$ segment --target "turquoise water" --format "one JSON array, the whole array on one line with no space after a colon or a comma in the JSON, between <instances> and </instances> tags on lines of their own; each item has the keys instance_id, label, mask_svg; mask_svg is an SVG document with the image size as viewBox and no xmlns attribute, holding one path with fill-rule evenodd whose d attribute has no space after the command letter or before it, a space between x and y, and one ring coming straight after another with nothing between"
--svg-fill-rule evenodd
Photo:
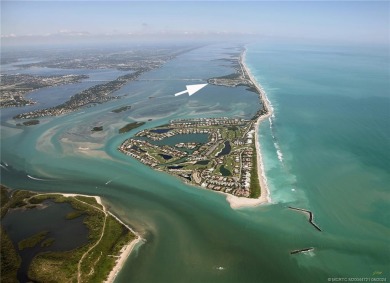
<instances>
[{"instance_id":1,"label":"turquoise water","mask_svg":"<svg viewBox=\"0 0 390 283\"><path fill-rule=\"evenodd\" d=\"M245 89L208 86L192 96L173 97L174 93L184 90L189 78L198 78L201 83L213 76L227 75L233 71L226 61L217 60L225 57L230 47L226 45L207 46L182 55L158 69L143 75L143 78L160 78L168 81L134 82L119 91L123 98L60 117L42 119L40 125L21 128L14 126L16 122L8 118L11 110L2 110L1 140L2 182L11 187L45 191L78 192L102 196L112 211L137 230L147 240L135 250L117 278L117 282L325 282L330 277L370 277L376 271L383 272L382 277L388 276L389 252L389 198L387 193L389 181L389 85L388 54L386 50L287 46L279 47L256 44L248 46L247 63L258 81L263 85L274 108L274 117L260 125L261 145L267 178L271 191L272 204L258 207L235 210L231 209L223 195L183 184L175 177L155 171L120 153L117 148L123 141L139 130L165 124L171 119L197 117L238 117L249 118L255 114L260 104L256 94ZM314 212L316 222L324 232L319 232L309 224L305 215L288 209L289 205L309 209ZM119 135L117 129L134 120L148 122L138 129ZM314 246L314 252L290 255L290 251ZM123 105L132 105L131 110L119 113L109 112ZM103 132L92 133L91 128L97 125L105 127ZM31 180L26 174L42 180Z\"/></svg>"},{"instance_id":2,"label":"turquoise water","mask_svg":"<svg viewBox=\"0 0 390 283\"><path fill-rule=\"evenodd\" d=\"M310 264L321 263L321 268L331 268L335 270L329 274L349 277L360 275L370 277L370 272L388 270L389 256L389 197L388 193L390 177L388 170L390 163L389 145L390 137L389 124L390 118L389 57L388 49L372 49L352 47L325 48L317 46L294 47L255 46L248 55L248 63L257 78L266 90L275 110L273 117L261 126L261 137L265 154L265 164L274 202L288 203L309 208L315 213L316 220L324 230L323 241ZM303 260L302 264L309 264Z\"/></svg>"}]
</instances>

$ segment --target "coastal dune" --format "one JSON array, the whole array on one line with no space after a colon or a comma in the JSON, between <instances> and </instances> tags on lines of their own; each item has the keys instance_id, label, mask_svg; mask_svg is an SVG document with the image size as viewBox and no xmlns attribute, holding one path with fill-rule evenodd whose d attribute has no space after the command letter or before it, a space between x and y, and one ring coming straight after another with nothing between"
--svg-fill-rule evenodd
<instances>
[{"instance_id":1,"label":"coastal dune","mask_svg":"<svg viewBox=\"0 0 390 283\"><path fill-rule=\"evenodd\" d=\"M64 193L60 195L62 195L65 197L74 197L78 196L91 197L95 198L96 202L103 207L103 211L115 218L119 222L135 235L135 239L126 245L122 247L115 263L114 268L110 272L107 278L104 282L107 283L111 283L113 282L125 263L131 253L138 244L145 241L140 235L111 212L107 211L102 201L101 197L96 196L77 194Z\"/></svg>"},{"instance_id":2,"label":"coastal dune","mask_svg":"<svg viewBox=\"0 0 390 283\"><path fill-rule=\"evenodd\" d=\"M237 197L232 195L228 195L226 199L230 203L231 208L236 209L244 207L250 207L271 202L270 194L265 173L259 138L259 129L260 123L272 115L273 109L268 99L264 90L261 86L256 80L245 63L246 49L240 59L240 63L244 71L248 76L259 94L266 111L266 114L260 115L255 124L255 141L257 157L257 164L259 181L261 190L260 197L256 199L245 198L241 197Z\"/></svg>"}]
</instances>

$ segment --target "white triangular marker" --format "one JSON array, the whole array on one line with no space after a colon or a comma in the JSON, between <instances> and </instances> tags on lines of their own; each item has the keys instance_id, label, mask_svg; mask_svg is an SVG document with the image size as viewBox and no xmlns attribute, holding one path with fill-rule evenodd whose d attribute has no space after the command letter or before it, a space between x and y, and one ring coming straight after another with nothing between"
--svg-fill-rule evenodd
<instances>
[{"instance_id":1,"label":"white triangular marker","mask_svg":"<svg viewBox=\"0 0 390 283\"><path fill-rule=\"evenodd\" d=\"M193 85L186 85L186 90L184 91L179 92L174 95L177 96L178 96L185 93L188 93L189 95L190 96L194 94L198 91L206 86L208 84L197 84Z\"/></svg>"}]
</instances>

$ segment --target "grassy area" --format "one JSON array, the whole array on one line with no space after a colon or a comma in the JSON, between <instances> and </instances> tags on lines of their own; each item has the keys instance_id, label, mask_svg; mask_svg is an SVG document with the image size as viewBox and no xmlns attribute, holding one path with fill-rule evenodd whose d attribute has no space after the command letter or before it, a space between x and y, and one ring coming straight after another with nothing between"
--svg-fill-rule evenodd
<instances>
[{"instance_id":1,"label":"grassy area","mask_svg":"<svg viewBox=\"0 0 390 283\"><path fill-rule=\"evenodd\" d=\"M145 124L145 122L134 122L130 123L119 129L119 132L120 134L128 132Z\"/></svg>"},{"instance_id":2,"label":"grassy area","mask_svg":"<svg viewBox=\"0 0 390 283\"><path fill-rule=\"evenodd\" d=\"M76 250L64 252L53 252L42 254L37 255L33 260L29 268L28 276L32 279L39 282L77 282L77 262L80 258L82 254L83 250L81 249L76 249Z\"/></svg>"},{"instance_id":3,"label":"grassy area","mask_svg":"<svg viewBox=\"0 0 390 283\"><path fill-rule=\"evenodd\" d=\"M27 248L32 248L44 240L49 232L50 231L41 231L19 242L18 245L19 250L23 250Z\"/></svg>"},{"instance_id":4,"label":"grassy area","mask_svg":"<svg viewBox=\"0 0 390 283\"><path fill-rule=\"evenodd\" d=\"M94 197L82 196L76 196L75 199L76 199L89 204L100 209L102 209L102 206L101 205L97 203L96 199Z\"/></svg>"},{"instance_id":5,"label":"grassy area","mask_svg":"<svg viewBox=\"0 0 390 283\"><path fill-rule=\"evenodd\" d=\"M9 200L8 192L7 191L6 187L1 186L1 195L0 199L1 207L3 207Z\"/></svg>"},{"instance_id":6,"label":"grassy area","mask_svg":"<svg viewBox=\"0 0 390 283\"><path fill-rule=\"evenodd\" d=\"M2 199L1 204L1 219L5 216L9 209L11 209L21 207L27 207L28 203L24 199L28 198L34 194L32 192L24 191L15 191L12 196L12 198L8 197L7 189L6 187L1 185L1 195Z\"/></svg>"},{"instance_id":7,"label":"grassy area","mask_svg":"<svg viewBox=\"0 0 390 283\"><path fill-rule=\"evenodd\" d=\"M251 171L250 191L250 197L252 198L256 198L260 197L261 192L261 188L259 183L259 179L257 165L258 167L257 160L257 154L255 146L254 149L252 159L252 163L253 165Z\"/></svg>"},{"instance_id":8,"label":"grassy area","mask_svg":"<svg viewBox=\"0 0 390 283\"><path fill-rule=\"evenodd\" d=\"M29 277L34 280L41 282L47 282L51 280L54 282L69 282L76 281L77 267L81 257L86 251L98 241L102 232L102 223L104 223L104 214L100 211L90 206L74 200L73 204L79 209L83 208L87 214L87 216L84 222L87 226L89 230L89 242L87 245L68 252L54 252L44 253L36 256L31 264L29 272ZM115 264L116 258L108 255L117 255L122 247L135 237L130 231L112 217L108 215L106 225L102 239L98 245L86 256L82 262L81 271L81 282L103 282ZM95 206L97 203L93 198L77 197L95 201ZM73 275L69 278L69 274Z\"/></svg>"},{"instance_id":9,"label":"grassy area","mask_svg":"<svg viewBox=\"0 0 390 283\"><path fill-rule=\"evenodd\" d=\"M17 270L19 269L21 263L21 259L14 247L12 242L3 227L1 227L1 236L0 234L1 244L0 262L1 264L1 282L7 282L11 283L18 282L16 278L17 274Z\"/></svg>"},{"instance_id":10,"label":"grassy area","mask_svg":"<svg viewBox=\"0 0 390 283\"><path fill-rule=\"evenodd\" d=\"M68 220L71 220L79 217L85 214L84 212L79 210L75 210L75 211L70 212L66 215L66 219Z\"/></svg>"},{"instance_id":11,"label":"grassy area","mask_svg":"<svg viewBox=\"0 0 390 283\"><path fill-rule=\"evenodd\" d=\"M116 259L113 255L117 255L122 247L135 237L122 225L118 222L112 216L108 216L104 235L101 241L97 247L84 259L82 266L82 273L83 277L87 279L88 282L98 282L102 280L100 279L105 279L114 266ZM95 267L99 265L99 268Z\"/></svg>"},{"instance_id":12,"label":"grassy area","mask_svg":"<svg viewBox=\"0 0 390 283\"><path fill-rule=\"evenodd\" d=\"M41 243L41 247L48 247L52 245L54 243L55 239L53 238L48 238L46 239Z\"/></svg>"}]
</instances>

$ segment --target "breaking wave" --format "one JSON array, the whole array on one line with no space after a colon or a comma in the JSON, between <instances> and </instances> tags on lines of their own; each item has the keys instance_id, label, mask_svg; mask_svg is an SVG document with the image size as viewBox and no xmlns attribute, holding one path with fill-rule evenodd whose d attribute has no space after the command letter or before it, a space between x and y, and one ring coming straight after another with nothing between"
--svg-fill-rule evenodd
<instances>
[{"instance_id":1,"label":"breaking wave","mask_svg":"<svg viewBox=\"0 0 390 283\"><path fill-rule=\"evenodd\" d=\"M271 117L268 118L271 132L272 137L274 146L275 147L277 156L279 161L283 164L283 154L279 144L275 135L275 133L273 124L273 120L275 117L273 113L271 116Z\"/></svg>"}]
</instances>

